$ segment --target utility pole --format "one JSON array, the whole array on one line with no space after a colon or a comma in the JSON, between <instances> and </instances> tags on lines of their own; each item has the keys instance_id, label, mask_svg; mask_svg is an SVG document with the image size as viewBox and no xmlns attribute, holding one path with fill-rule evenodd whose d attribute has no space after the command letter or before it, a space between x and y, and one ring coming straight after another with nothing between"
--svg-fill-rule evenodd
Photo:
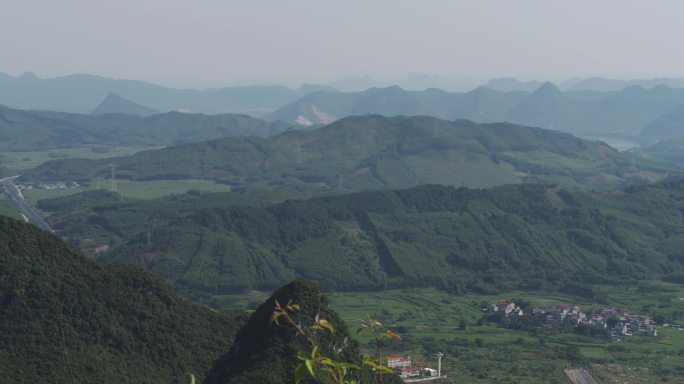
<instances>
[{"instance_id":1,"label":"utility pole","mask_svg":"<svg viewBox=\"0 0 684 384\"><path fill-rule=\"evenodd\" d=\"M148 229L147 234L147 244L148 246L151 245L151 233Z\"/></svg>"},{"instance_id":2,"label":"utility pole","mask_svg":"<svg viewBox=\"0 0 684 384\"><path fill-rule=\"evenodd\" d=\"M444 355L440 352L439 351L436 355L438 359L438 377L441 377L441 360L443 356Z\"/></svg>"},{"instance_id":3,"label":"utility pole","mask_svg":"<svg viewBox=\"0 0 684 384\"><path fill-rule=\"evenodd\" d=\"M345 188L343 186L343 175L341 174L339 174L339 188L341 189Z\"/></svg>"}]
</instances>

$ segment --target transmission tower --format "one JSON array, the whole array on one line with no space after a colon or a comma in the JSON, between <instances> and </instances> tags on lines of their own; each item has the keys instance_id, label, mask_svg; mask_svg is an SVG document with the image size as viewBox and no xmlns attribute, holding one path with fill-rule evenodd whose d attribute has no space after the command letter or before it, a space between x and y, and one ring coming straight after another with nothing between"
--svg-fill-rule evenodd
<instances>
[{"instance_id":1,"label":"transmission tower","mask_svg":"<svg viewBox=\"0 0 684 384\"><path fill-rule=\"evenodd\" d=\"M297 164L301 164L302 162L302 151L301 144L298 143L297 146L296 150L295 148L296 156L296 162Z\"/></svg>"},{"instance_id":2,"label":"transmission tower","mask_svg":"<svg viewBox=\"0 0 684 384\"><path fill-rule=\"evenodd\" d=\"M109 165L111 169L111 188L112 192L116 192L117 190L117 188L115 176L115 167L113 163L109 163Z\"/></svg>"}]
</instances>

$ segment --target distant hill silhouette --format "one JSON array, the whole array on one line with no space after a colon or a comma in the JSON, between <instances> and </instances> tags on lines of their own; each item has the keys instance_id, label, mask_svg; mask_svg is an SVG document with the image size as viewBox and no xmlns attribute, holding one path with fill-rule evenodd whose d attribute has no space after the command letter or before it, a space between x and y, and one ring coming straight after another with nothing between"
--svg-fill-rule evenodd
<instances>
[{"instance_id":1,"label":"distant hill silhouette","mask_svg":"<svg viewBox=\"0 0 684 384\"><path fill-rule=\"evenodd\" d=\"M535 90L540 87L544 83L536 80L526 81L527 82L520 81L514 78L506 77L508 78L499 78L490 80L482 86L484 87L503 92L518 91L531 92Z\"/></svg>"},{"instance_id":2,"label":"distant hill silhouette","mask_svg":"<svg viewBox=\"0 0 684 384\"><path fill-rule=\"evenodd\" d=\"M124 114L141 116L143 117L160 113L160 111L133 102L122 97L115 93L111 92L105 98L91 113L91 114L95 115L113 113L114 114Z\"/></svg>"},{"instance_id":3,"label":"distant hill silhouette","mask_svg":"<svg viewBox=\"0 0 684 384\"><path fill-rule=\"evenodd\" d=\"M670 139L684 141L684 103L655 120L644 128L641 133L641 137L649 141L660 140L672 140Z\"/></svg>"},{"instance_id":4,"label":"distant hill silhouette","mask_svg":"<svg viewBox=\"0 0 684 384\"><path fill-rule=\"evenodd\" d=\"M668 78L642 79L622 80L597 77L589 77L591 78L579 79L574 79L566 88L567 91L576 91L585 90L601 92L611 92L620 91L627 87L637 85L646 88L652 88L659 85L663 85L674 88L684 88L684 78Z\"/></svg>"}]
</instances>

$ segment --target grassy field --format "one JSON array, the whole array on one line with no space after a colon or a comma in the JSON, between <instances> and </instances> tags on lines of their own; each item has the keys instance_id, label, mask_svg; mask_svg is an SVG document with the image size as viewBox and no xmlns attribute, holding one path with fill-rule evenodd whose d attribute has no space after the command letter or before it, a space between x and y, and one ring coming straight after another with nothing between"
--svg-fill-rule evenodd
<instances>
[{"instance_id":1,"label":"grassy field","mask_svg":"<svg viewBox=\"0 0 684 384\"><path fill-rule=\"evenodd\" d=\"M217 184L212 181L192 180L167 180L139 181L119 180L117 183L117 190L122 194L124 199L129 198L142 198L149 199L162 197L167 195L184 193L190 190L196 190L206 192L226 192L230 190L225 184ZM100 189L108 189L112 186L109 180L91 182L89 186L80 188L68 188L63 190L53 189L38 189L26 190L23 194L27 201L34 205L38 200L46 198L53 198L85 191L98 189L98 184Z\"/></svg>"},{"instance_id":2,"label":"grassy field","mask_svg":"<svg viewBox=\"0 0 684 384\"><path fill-rule=\"evenodd\" d=\"M113 146L109 146L89 145L87 146L40 151L4 152L0 153L0 165L17 171L33 168L47 161L62 158L79 158L96 159L130 155L145 150L161 148L160 147L138 146L125 147Z\"/></svg>"},{"instance_id":3,"label":"grassy field","mask_svg":"<svg viewBox=\"0 0 684 384\"><path fill-rule=\"evenodd\" d=\"M612 342L602 337L581 336L574 333L541 332L536 334L501 328L493 324L477 325L484 313L479 304L504 299L521 298L541 306L563 303L580 305L583 309L594 304L571 295L531 292L511 292L495 296L450 294L433 288L328 294L333 308L340 313L351 329L355 329L369 315L379 319L386 325L401 332L404 340L385 347L381 353L409 355L416 361L424 361L427 366L436 366L434 353L441 350L445 355L442 365L454 383L563 383L562 369L569 365L586 367L601 383L679 383L684 376L684 331L681 325L670 325L659 328L660 338L640 336L626 337L620 342ZM659 313L671 313L684 310L684 286L661 283L655 292L644 293L629 287L609 287L608 299L611 305L626 308L635 313L641 313L645 306L657 303ZM263 292L215 297L214 304L231 309L254 308L269 295ZM373 343L369 335L363 334L357 338L368 354L373 352ZM465 321L466 329L459 329L460 322ZM595 304L596 308L607 305Z\"/></svg>"}]
</instances>

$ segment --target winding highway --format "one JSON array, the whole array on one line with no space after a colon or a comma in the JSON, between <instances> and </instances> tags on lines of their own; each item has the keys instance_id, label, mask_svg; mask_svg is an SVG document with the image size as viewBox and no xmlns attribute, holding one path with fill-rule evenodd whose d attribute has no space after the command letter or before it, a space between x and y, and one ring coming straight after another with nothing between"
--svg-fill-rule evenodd
<instances>
[{"instance_id":1,"label":"winding highway","mask_svg":"<svg viewBox=\"0 0 684 384\"><path fill-rule=\"evenodd\" d=\"M2 184L4 191L21 209L25 216L29 218L29 221L43 229L50 232L54 232L51 227L43 217L31 206L27 203L19 190L14 183L14 180L19 176L14 176L0 179L0 184Z\"/></svg>"}]
</instances>

